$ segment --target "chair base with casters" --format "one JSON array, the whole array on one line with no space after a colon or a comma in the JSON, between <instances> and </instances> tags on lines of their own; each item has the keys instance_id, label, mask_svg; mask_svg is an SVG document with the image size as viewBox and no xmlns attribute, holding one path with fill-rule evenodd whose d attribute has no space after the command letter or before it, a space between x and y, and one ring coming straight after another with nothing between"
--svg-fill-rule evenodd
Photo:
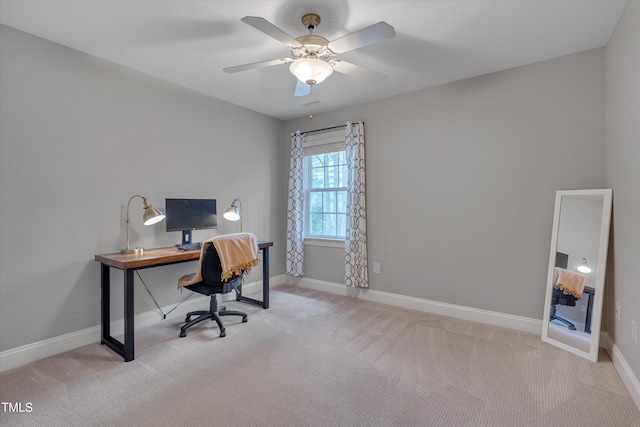
<instances>
[{"instance_id":1,"label":"chair base with casters","mask_svg":"<svg viewBox=\"0 0 640 427\"><path fill-rule=\"evenodd\" d=\"M572 330L576 330L575 325L571 322L561 317L556 314L558 305L575 306L576 298L571 295L565 295L562 291L558 289L554 289L552 296L552 302L550 316L550 320L556 320L567 325L568 329Z\"/></svg>"},{"instance_id":2,"label":"chair base with casters","mask_svg":"<svg viewBox=\"0 0 640 427\"><path fill-rule=\"evenodd\" d=\"M576 330L576 329L575 325L571 322L561 317L556 315L556 310L557 310L555 305L552 305L551 310L550 319L550 321L555 320L556 320L563 323L571 330Z\"/></svg>"},{"instance_id":3,"label":"chair base with casters","mask_svg":"<svg viewBox=\"0 0 640 427\"><path fill-rule=\"evenodd\" d=\"M225 306L218 306L217 301L217 293L210 293L210 304L209 311L195 311L187 313L185 320L186 323L181 327L180 337L186 337L188 328L206 320L211 320L215 321L220 329L220 337L226 337L226 329L222 321L221 316L242 316L242 323L247 323L247 314L243 312L231 310L227 310ZM190 289L200 293L204 293L207 291L197 291L194 289ZM192 316L199 316L192 320L191 321ZM191 287L187 287L189 290Z\"/></svg>"},{"instance_id":4,"label":"chair base with casters","mask_svg":"<svg viewBox=\"0 0 640 427\"><path fill-rule=\"evenodd\" d=\"M221 266L219 258L213 244L208 243L203 249L202 274L202 281L183 287L191 291L202 294L210 297L209 311L194 311L187 314L185 319L185 323L181 328L179 337L186 337L188 329L193 326L206 320L211 320L215 321L220 329L220 337L226 337L226 330L221 318L223 316L242 316L242 324L247 322L247 313L230 310L226 310L226 306L218 306L217 299L217 294L223 294L235 291L238 296L242 282L242 276L235 275L226 281L221 281Z\"/></svg>"}]
</instances>

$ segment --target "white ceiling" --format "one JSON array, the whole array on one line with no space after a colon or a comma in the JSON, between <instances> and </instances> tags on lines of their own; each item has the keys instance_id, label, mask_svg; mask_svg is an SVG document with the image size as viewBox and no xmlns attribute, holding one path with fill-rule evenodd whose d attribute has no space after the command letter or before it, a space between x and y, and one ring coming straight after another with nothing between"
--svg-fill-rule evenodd
<instances>
[{"instance_id":1,"label":"white ceiling","mask_svg":"<svg viewBox=\"0 0 640 427\"><path fill-rule=\"evenodd\" d=\"M289 0L129 1L101 0L0 0L0 22L4 24L87 53L274 117L285 119L316 113L557 57L606 45L628 0L424 0ZM339 58L387 74L388 80L377 84L335 73L305 97L293 97L296 80L284 65L229 74L221 71L225 67L289 56L288 47L239 20L245 16L261 16L294 37L307 33L300 21L302 15L311 12L320 14L322 21L315 33L332 40L380 21L385 21L395 28L395 38L343 54ZM315 102L313 107L304 105Z\"/></svg>"}]
</instances>

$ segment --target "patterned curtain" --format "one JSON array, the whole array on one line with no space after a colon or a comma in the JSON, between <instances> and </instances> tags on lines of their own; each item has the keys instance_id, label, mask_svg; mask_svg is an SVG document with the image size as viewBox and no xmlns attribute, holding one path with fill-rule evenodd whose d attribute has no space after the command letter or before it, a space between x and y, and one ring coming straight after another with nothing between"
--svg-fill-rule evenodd
<instances>
[{"instance_id":1,"label":"patterned curtain","mask_svg":"<svg viewBox=\"0 0 640 427\"><path fill-rule=\"evenodd\" d=\"M291 149L290 170L288 192L287 221L286 256L286 274L298 277L303 276L304 250L304 190L303 186L304 182L303 151L304 134L299 131L291 135L292 143Z\"/></svg>"},{"instance_id":2,"label":"patterned curtain","mask_svg":"<svg viewBox=\"0 0 640 427\"><path fill-rule=\"evenodd\" d=\"M348 170L346 231L345 246L345 282L346 286L368 288L368 273L366 222L365 183L365 168L364 123L360 121L356 123L347 122L345 136L347 166Z\"/></svg>"}]
</instances>

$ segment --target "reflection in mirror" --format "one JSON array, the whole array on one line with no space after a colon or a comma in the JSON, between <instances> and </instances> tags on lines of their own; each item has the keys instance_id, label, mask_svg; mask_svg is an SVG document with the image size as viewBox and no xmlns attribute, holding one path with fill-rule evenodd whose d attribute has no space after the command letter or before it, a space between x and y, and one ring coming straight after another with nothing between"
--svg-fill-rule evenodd
<instances>
[{"instance_id":1,"label":"reflection in mirror","mask_svg":"<svg viewBox=\"0 0 640 427\"><path fill-rule=\"evenodd\" d=\"M610 223L611 201L611 189L593 190L557 191L556 197L543 322L542 340L552 344L593 361L597 361L598 353L605 271Z\"/></svg>"}]
</instances>

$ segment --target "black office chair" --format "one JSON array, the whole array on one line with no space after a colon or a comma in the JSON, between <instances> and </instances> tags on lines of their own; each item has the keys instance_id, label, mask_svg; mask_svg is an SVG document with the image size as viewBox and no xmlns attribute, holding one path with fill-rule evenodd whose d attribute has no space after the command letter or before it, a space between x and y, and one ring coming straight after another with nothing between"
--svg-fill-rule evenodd
<instances>
[{"instance_id":1,"label":"black office chair","mask_svg":"<svg viewBox=\"0 0 640 427\"><path fill-rule=\"evenodd\" d=\"M553 289L552 298L552 302L550 316L550 320L556 320L565 324L571 330L576 330L575 326L572 322L557 315L557 309L559 305L571 306L575 306L577 298L571 295L564 294L562 290L558 289Z\"/></svg>"},{"instance_id":2,"label":"black office chair","mask_svg":"<svg viewBox=\"0 0 640 427\"><path fill-rule=\"evenodd\" d=\"M225 337L226 335L224 324L222 323L221 316L226 316L233 315L242 316L242 323L247 323L247 314L243 312L227 310L225 306L218 307L217 300L217 294L224 294L233 291L239 294L239 289L242 284L242 277L239 275L235 275L225 281L221 280L222 267L219 257L214 245L210 242L205 242L201 269L202 281L184 287L192 291L205 295L210 296L210 306L208 311L199 311L189 312L186 316L185 323L181 328L180 337L186 337L187 329L196 324L208 319L213 320L217 323L220 329L220 337ZM199 316L192 320L191 316Z\"/></svg>"},{"instance_id":3,"label":"black office chair","mask_svg":"<svg viewBox=\"0 0 640 427\"><path fill-rule=\"evenodd\" d=\"M570 321L557 315L558 306L575 306L577 301L581 299L585 281L587 277L577 272L566 271L566 259L561 267L558 266L558 255L563 255L557 252L556 257L556 266L554 271L552 300L550 310L550 320L556 320L566 325L571 330L576 330L575 325ZM574 287L579 286L579 294L572 288L570 284L573 279ZM567 276L563 279L563 283L559 283L561 273ZM569 290L567 294L563 289L568 285ZM575 283L576 280L581 283Z\"/></svg>"}]
</instances>

